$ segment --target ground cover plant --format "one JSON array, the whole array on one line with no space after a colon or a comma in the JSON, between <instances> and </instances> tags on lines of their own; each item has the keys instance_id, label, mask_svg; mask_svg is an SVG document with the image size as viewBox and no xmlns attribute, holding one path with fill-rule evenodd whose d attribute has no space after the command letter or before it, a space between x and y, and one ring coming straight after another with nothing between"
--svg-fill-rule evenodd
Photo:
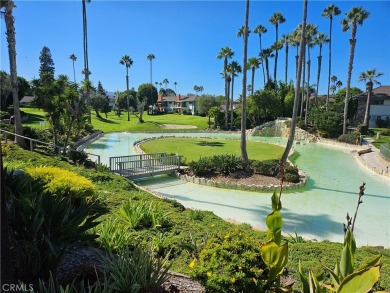
<instances>
[{"instance_id":1,"label":"ground cover plant","mask_svg":"<svg viewBox=\"0 0 390 293\"><path fill-rule=\"evenodd\" d=\"M195 130L191 126L196 126L196 130L202 130L208 128L208 118L199 116L174 114L152 115L144 114L143 117L144 123L140 123L136 115L131 113L130 117L130 121L127 121L127 114L118 117L114 111L112 111L107 114L107 118L97 117L95 113L91 113L92 121L92 125L95 130L99 130L105 132L125 131L160 132L167 131L167 129L161 128L157 125L162 124L169 124L186 125L190 126L186 130ZM23 124L27 126L31 126L35 128L42 128L39 122L46 121L46 114L43 110L32 108L21 108L29 117ZM178 131L174 129L170 129L169 131ZM47 122L45 127L49 127ZM183 131L181 128L179 131Z\"/></svg>"},{"instance_id":2,"label":"ground cover plant","mask_svg":"<svg viewBox=\"0 0 390 293\"><path fill-rule=\"evenodd\" d=\"M197 161L202 157L206 157L225 154L236 155L240 155L240 140L211 139L207 138L178 138L161 138L154 140L147 141L141 145L141 149L147 153L163 152L170 153L176 153L183 157L185 162ZM284 148L276 145L258 142L248 141L247 144L247 149L249 158L255 160L259 160L280 159L283 152Z\"/></svg>"},{"instance_id":3,"label":"ground cover plant","mask_svg":"<svg viewBox=\"0 0 390 293\"><path fill-rule=\"evenodd\" d=\"M151 245L155 247L154 256L164 259L168 254L168 261L171 265L171 270L189 275L200 262L200 256L204 259L215 251L219 251L220 259L227 262L225 273L220 275L228 282L221 282L220 286L226 286L232 289L232 281L243 285L247 284L252 286L256 283L245 278L260 271L250 271L251 266L257 269L264 269L261 259L253 265L252 256L257 255L259 246L254 246L254 243L264 243L268 233L254 230L248 225L236 225L228 223L210 212L185 209L180 203L167 199L158 198L148 193L137 190L130 181L102 170L72 165L58 157L46 156L22 150L12 144L5 153L4 162L8 169L23 169L36 166L54 166L88 178L95 186L96 194L95 208L90 212L100 212L99 225L89 231L99 238L85 243L93 246L117 253L123 248L149 250ZM332 268L339 258L342 244L327 242L315 242L309 241L292 243L291 237L285 236L289 241L289 259L286 267L295 280L294 290L299 293L303 286L299 281L299 259L303 269L323 270L323 264ZM133 229L124 224L119 215L124 203L130 201L134 204L157 207L169 218L169 226L149 225ZM383 264L381 270L381 276L375 288L377 290L390 289L390 249L363 247L356 250L356 268L378 254L383 254ZM208 276L206 267L199 268L202 276L206 282L217 275ZM241 259L234 252L239 250L247 247L246 256ZM118 234L128 234L121 239ZM252 239L247 244L245 239ZM191 265L196 257L195 265ZM117 229L117 233L111 232ZM218 249L217 244L221 245Z\"/></svg>"}]
</instances>

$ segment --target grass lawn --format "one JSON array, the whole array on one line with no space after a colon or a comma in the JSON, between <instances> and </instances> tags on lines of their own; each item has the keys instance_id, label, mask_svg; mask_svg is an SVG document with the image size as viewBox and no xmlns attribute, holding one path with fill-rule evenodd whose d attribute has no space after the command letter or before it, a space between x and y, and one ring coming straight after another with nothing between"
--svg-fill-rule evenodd
<instances>
[{"instance_id":1,"label":"grass lawn","mask_svg":"<svg viewBox=\"0 0 390 293\"><path fill-rule=\"evenodd\" d=\"M381 144L385 143L389 143L390 141L390 136L383 136L382 134L380 139L376 139L376 136L377 132L381 132L385 130L388 130L388 128L370 128L370 130L373 130L375 134L374 137L375 139L372 144L378 149L380 149Z\"/></svg>"},{"instance_id":2,"label":"grass lawn","mask_svg":"<svg viewBox=\"0 0 390 293\"><path fill-rule=\"evenodd\" d=\"M134 115L130 115L130 122L127 121L127 113L123 112L120 118L112 111L111 111L106 119L103 113L101 118L98 118L94 112L91 113L92 117L92 124L96 130L100 130L104 132L136 131L137 132L155 132L178 131L174 129L166 129L158 127L159 124L173 124L195 126L198 128L192 128L190 127L183 130L202 130L207 128L208 117L204 117L188 115L173 114L157 115L149 115L145 113L143 116L144 123L139 123L138 118ZM22 124L38 128L40 127L39 122L45 120L45 112L39 109L31 108L21 108L24 112L29 114L29 119ZM183 129L178 130L182 131Z\"/></svg>"},{"instance_id":3,"label":"grass lawn","mask_svg":"<svg viewBox=\"0 0 390 293\"><path fill-rule=\"evenodd\" d=\"M162 139L155 139L142 144L141 148L148 153L162 152L171 153L177 153L185 158L182 160L187 162L199 160L200 157L211 156L221 154L232 154L240 156L241 155L240 146L240 140L234 140L213 139L203 138L164 138ZM280 159L285 148L276 145L256 142L247 141L247 150L249 158L259 160Z\"/></svg>"}]
</instances>

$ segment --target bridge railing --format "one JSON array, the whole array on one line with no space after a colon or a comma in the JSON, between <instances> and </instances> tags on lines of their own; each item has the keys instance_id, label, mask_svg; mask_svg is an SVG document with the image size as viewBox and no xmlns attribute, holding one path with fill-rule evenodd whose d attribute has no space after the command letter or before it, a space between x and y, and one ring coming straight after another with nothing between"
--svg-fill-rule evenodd
<instances>
[{"instance_id":1,"label":"bridge railing","mask_svg":"<svg viewBox=\"0 0 390 293\"><path fill-rule=\"evenodd\" d=\"M119 172L119 164L125 162L138 162L142 160L158 159L164 157L166 157L166 153L154 153L152 154L142 154L134 155L122 156L110 157L109 160L109 167L111 172Z\"/></svg>"}]
</instances>

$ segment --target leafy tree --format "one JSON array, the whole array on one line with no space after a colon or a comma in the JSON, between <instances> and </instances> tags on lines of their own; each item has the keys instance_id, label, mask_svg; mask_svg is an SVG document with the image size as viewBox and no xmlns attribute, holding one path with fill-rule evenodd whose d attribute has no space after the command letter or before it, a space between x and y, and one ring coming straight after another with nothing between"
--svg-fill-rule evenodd
<instances>
[{"instance_id":1,"label":"leafy tree","mask_svg":"<svg viewBox=\"0 0 390 293\"><path fill-rule=\"evenodd\" d=\"M346 18L341 21L344 33L350 29L351 29L351 39L349 40L350 46L350 52L349 57L347 78L346 91L344 105L343 134L346 134L347 128L348 106L349 99L350 95L350 86L353 66L354 58L354 53L356 44L356 40L357 24L362 25L365 19L367 19L369 15L369 12L365 10L361 7L354 7L346 14Z\"/></svg>"},{"instance_id":2,"label":"leafy tree","mask_svg":"<svg viewBox=\"0 0 390 293\"><path fill-rule=\"evenodd\" d=\"M336 101L332 104L329 104L329 109L338 112L342 113L345 105L344 100L346 92L346 88L343 88L336 93L334 97ZM352 119L355 115L357 111L357 100L351 100L348 104L348 112L347 119ZM350 88L350 98L363 92L362 91L362 90L358 88L354 87Z\"/></svg>"},{"instance_id":3,"label":"leafy tree","mask_svg":"<svg viewBox=\"0 0 390 293\"><path fill-rule=\"evenodd\" d=\"M217 125L218 118L217 120L219 113L220 115L221 111L219 107L217 106L213 106L209 109L208 113L209 117L213 117L214 119L214 128L217 128L218 124Z\"/></svg>"},{"instance_id":4,"label":"leafy tree","mask_svg":"<svg viewBox=\"0 0 390 293\"><path fill-rule=\"evenodd\" d=\"M209 95L200 95L202 96L198 97L196 104L196 111L198 114L199 115L204 116L209 114L209 111L211 107L215 106L219 107L221 105L220 101L217 100L215 96Z\"/></svg>"},{"instance_id":5,"label":"leafy tree","mask_svg":"<svg viewBox=\"0 0 390 293\"><path fill-rule=\"evenodd\" d=\"M264 89L266 90L256 91L248 100L247 112L248 117L251 121L253 127L267 121L275 120L279 116L282 114L281 104L275 90L270 90Z\"/></svg>"},{"instance_id":6,"label":"leafy tree","mask_svg":"<svg viewBox=\"0 0 390 293\"><path fill-rule=\"evenodd\" d=\"M10 76L4 71L0 71L0 82L1 106L1 110L3 111L8 107L6 106L10 103L9 99L12 92L11 87Z\"/></svg>"},{"instance_id":7,"label":"leafy tree","mask_svg":"<svg viewBox=\"0 0 390 293\"><path fill-rule=\"evenodd\" d=\"M278 89L277 94L281 109L281 115L284 117L291 117L292 115L294 99L294 89L295 91L292 81L288 84L279 81L279 85Z\"/></svg>"},{"instance_id":8,"label":"leafy tree","mask_svg":"<svg viewBox=\"0 0 390 293\"><path fill-rule=\"evenodd\" d=\"M100 118L101 116L100 117L99 111L103 112L107 107L109 103L109 102L106 96L101 94L102 93L92 93L91 96L91 106L94 110L96 112L96 116Z\"/></svg>"},{"instance_id":9,"label":"leafy tree","mask_svg":"<svg viewBox=\"0 0 390 293\"><path fill-rule=\"evenodd\" d=\"M54 61L53 61L50 49L48 47L44 46L40 53L40 58L39 56L40 64L39 73L41 78L42 77L44 73L45 74L51 75L54 80L55 69L54 65Z\"/></svg>"},{"instance_id":10,"label":"leafy tree","mask_svg":"<svg viewBox=\"0 0 390 293\"><path fill-rule=\"evenodd\" d=\"M142 102L146 97L146 103L144 106L148 105L152 105L156 103L157 101L157 89L149 83L145 84L141 84L138 88L138 90L136 94L137 102L137 109L141 100Z\"/></svg>"},{"instance_id":11,"label":"leafy tree","mask_svg":"<svg viewBox=\"0 0 390 293\"><path fill-rule=\"evenodd\" d=\"M342 117L341 113L334 111L328 110L324 107L316 107L311 110L308 118L310 123L314 126L314 128L321 136L328 137L332 138L337 137L342 133Z\"/></svg>"},{"instance_id":12,"label":"leafy tree","mask_svg":"<svg viewBox=\"0 0 390 293\"><path fill-rule=\"evenodd\" d=\"M331 51L332 39L332 29L333 17L338 15L342 12L341 11L338 7L333 4L332 4L327 7L323 10L322 16L329 19L330 20L329 37L329 44L328 71L328 83L327 92L326 107L328 107L329 99L330 84L331 76L331 62L332 58L331 55L332 49Z\"/></svg>"},{"instance_id":13,"label":"leafy tree","mask_svg":"<svg viewBox=\"0 0 390 293\"><path fill-rule=\"evenodd\" d=\"M107 95L107 91L103 88L101 81L98 81L98 84L96 92L101 95L105 96Z\"/></svg>"},{"instance_id":14,"label":"leafy tree","mask_svg":"<svg viewBox=\"0 0 390 293\"><path fill-rule=\"evenodd\" d=\"M176 96L176 92L172 89L170 88L168 88L164 90L165 96Z\"/></svg>"},{"instance_id":15,"label":"leafy tree","mask_svg":"<svg viewBox=\"0 0 390 293\"><path fill-rule=\"evenodd\" d=\"M124 92L119 92L119 95L117 95L117 99L115 102L116 106L123 110L123 109L127 109L127 95L126 91L122 91ZM130 107L132 107L135 109L137 106L136 101L137 93L134 88L131 88L129 91L130 103Z\"/></svg>"}]
</instances>

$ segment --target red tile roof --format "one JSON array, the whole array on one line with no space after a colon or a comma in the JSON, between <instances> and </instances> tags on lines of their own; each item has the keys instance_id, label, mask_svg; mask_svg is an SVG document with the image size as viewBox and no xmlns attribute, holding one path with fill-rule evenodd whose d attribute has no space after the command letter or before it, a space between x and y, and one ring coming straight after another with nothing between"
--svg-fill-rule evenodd
<instances>
[{"instance_id":1,"label":"red tile roof","mask_svg":"<svg viewBox=\"0 0 390 293\"><path fill-rule=\"evenodd\" d=\"M373 89L371 98L374 100L379 99L390 99L390 86L380 86L374 89ZM367 99L367 92L362 92L364 93L361 93L352 97L352 98L357 99Z\"/></svg>"}]
</instances>

